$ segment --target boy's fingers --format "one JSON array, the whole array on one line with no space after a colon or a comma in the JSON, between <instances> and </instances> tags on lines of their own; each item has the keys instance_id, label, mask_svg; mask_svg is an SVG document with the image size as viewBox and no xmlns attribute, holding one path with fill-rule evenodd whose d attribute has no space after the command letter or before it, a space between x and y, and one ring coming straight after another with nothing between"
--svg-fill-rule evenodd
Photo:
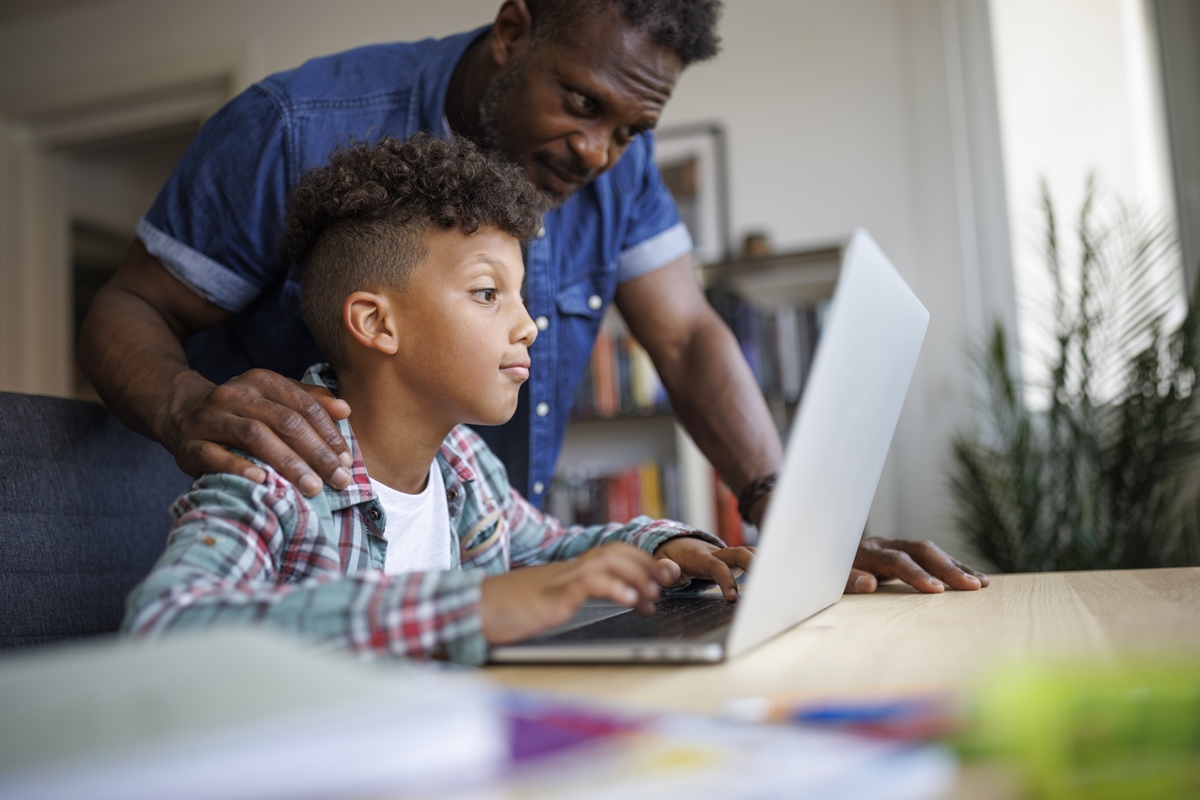
<instances>
[{"instance_id":1,"label":"boy's fingers","mask_svg":"<svg viewBox=\"0 0 1200 800\"><path fill-rule=\"evenodd\" d=\"M659 585L656 579L657 565L654 559L647 554L630 545L625 545L621 547L607 546L597 549L583 567L589 573L599 573L611 576L623 582L638 592L639 596L653 600L659 596Z\"/></svg>"},{"instance_id":2,"label":"boy's fingers","mask_svg":"<svg viewBox=\"0 0 1200 800\"><path fill-rule=\"evenodd\" d=\"M582 581L587 597L607 599L624 606L640 608L647 599L639 589L615 574L599 572L584 576ZM580 603L575 603L576 609Z\"/></svg>"},{"instance_id":3,"label":"boy's fingers","mask_svg":"<svg viewBox=\"0 0 1200 800\"><path fill-rule=\"evenodd\" d=\"M750 548L744 547L732 547L717 551L715 556L730 566L738 568L748 572L753 561L754 553Z\"/></svg>"},{"instance_id":4,"label":"boy's fingers","mask_svg":"<svg viewBox=\"0 0 1200 800\"><path fill-rule=\"evenodd\" d=\"M665 586L672 586L677 585L683 581L682 569L676 562L668 558L660 558L656 564L656 577L660 585Z\"/></svg>"},{"instance_id":5,"label":"boy's fingers","mask_svg":"<svg viewBox=\"0 0 1200 800\"><path fill-rule=\"evenodd\" d=\"M707 574L699 577L706 577L716 582L721 589L726 600L735 601L739 595L735 577L727 563L714 555L709 561L709 567L705 570Z\"/></svg>"}]
</instances>

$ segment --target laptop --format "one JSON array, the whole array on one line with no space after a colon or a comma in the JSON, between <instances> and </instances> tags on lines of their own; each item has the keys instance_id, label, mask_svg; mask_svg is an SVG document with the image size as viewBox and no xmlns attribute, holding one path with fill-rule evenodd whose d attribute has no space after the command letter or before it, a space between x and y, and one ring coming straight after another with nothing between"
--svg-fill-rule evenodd
<instances>
[{"instance_id":1,"label":"laptop","mask_svg":"<svg viewBox=\"0 0 1200 800\"><path fill-rule=\"evenodd\" d=\"M488 658L494 663L716 662L735 657L785 631L836 602L842 596L925 335L929 314L868 233L856 230L843 254L840 272L801 401L788 437L783 466L763 521L754 566L745 576L738 602L728 603L718 592L664 593L652 618L607 601L590 601L565 625L519 643L493 647Z\"/></svg>"}]
</instances>

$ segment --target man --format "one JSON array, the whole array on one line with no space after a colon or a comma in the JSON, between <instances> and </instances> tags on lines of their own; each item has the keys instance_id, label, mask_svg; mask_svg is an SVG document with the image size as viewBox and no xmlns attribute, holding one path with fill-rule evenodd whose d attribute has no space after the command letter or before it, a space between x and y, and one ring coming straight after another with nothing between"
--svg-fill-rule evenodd
<instances>
[{"instance_id":1,"label":"man","mask_svg":"<svg viewBox=\"0 0 1200 800\"><path fill-rule=\"evenodd\" d=\"M530 378L512 422L479 432L505 462L514 486L540 506L558 456L569 408L606 305L614 303L657 367L678 417L723 478L741 497L744 517L759 521L783 452L770 415L732 334L707 304L693 274L690 239L653 164L651 134L684 66L716 55L719 0L504 0L491 27L441 40L369 47L316 60L263 81L233 100L207 123L141 224L123 266L94 302L81 337L80 360L105 401L127 424L165 444L186 472L230 472L263 481L264 471L228 450L237 447L271 465L308 496L349 483L350 454L333 421L351 413L346 404L296 381L320 353L300 317L296 271L277 252L287 196L304 170L326 162L335 146L374 135L406 138L416 130L462 133L521 165L528 179L559 203L546 217L545 233L527 246L526 304L540 331ZM848 590L874 591L876 576L897 576L925 591L941 591L943 583L974 589L978 581L928 543L866 540Z\"/></svg>"}]
</instances>

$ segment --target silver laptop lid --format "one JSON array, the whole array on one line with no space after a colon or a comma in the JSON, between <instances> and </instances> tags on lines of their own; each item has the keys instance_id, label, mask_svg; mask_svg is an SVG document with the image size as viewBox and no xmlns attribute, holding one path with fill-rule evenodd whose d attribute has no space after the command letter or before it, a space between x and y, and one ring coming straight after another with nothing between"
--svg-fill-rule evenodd
<instances>
[{"instance_id":1,"label":"silver laptop lid","mask_svg":"<svg viewBox=\"0 0 1200 800\"><path fill-rule=\"evenodd\" d=\"M758 551L747 591L741 596L726 644L726 657L736 656L834 603L842 594L861 537L928 324L929 314L867 232L860 229L854 233L843 257L841 271L799 407L788 438L784 464L763 521Z\"/></svg>"}]
</instances>

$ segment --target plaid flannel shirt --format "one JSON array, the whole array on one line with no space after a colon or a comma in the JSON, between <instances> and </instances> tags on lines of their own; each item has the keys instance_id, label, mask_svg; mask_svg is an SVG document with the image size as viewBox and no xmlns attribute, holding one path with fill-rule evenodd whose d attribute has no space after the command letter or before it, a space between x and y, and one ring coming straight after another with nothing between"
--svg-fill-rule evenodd
<instances>
[{"instance_id":1,"label":"plaid flannel shirt","mask_svg":"<svg viewBox=\"0 0 1200 800\"><path fill-rule=\"evenodd\" d=\"M307 498L269 466L263 485L235 475L209 474L202 477L169 508L173 524L165 551L149 575L129 596L122 630L139 636L226 623L265 623L355 651L406 657L437 656L464 663L483 663L487 652L478 609L482 579L516 568L568 559L607 542L624 541L651 553L670 538L689 534L720 544L720 540L677 522L638 517L625 524L563 527L557 520L540 512L509 485L503 465L474 432L461 424L446 437L435 459L444 476L453 542L451 570L385 576L382 570L386 551L384 510L373 494L357 443L347 420L337 423L354 456L351 485L340 491L327 486L319 496ZM309 369L304 381L336 390L336 379L326 364Z\"/></svg>"}]
</instances>

